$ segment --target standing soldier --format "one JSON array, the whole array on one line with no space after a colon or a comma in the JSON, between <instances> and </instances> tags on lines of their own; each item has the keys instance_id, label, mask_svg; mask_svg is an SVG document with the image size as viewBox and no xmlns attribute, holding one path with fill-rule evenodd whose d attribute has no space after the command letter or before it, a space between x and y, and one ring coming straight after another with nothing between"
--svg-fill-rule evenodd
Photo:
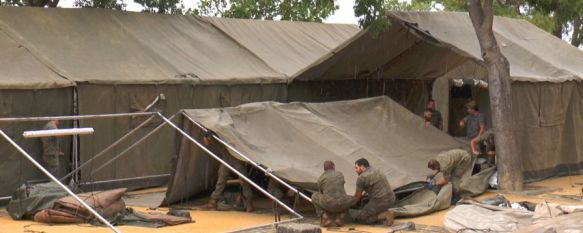
<instances>
[{"instance_id":1,"label":"standing soldier","mask_svg":"<svg viewBox=\"0 0 583 233\"><path fill-rule=\"evenodd\" d=\"M54 176L58 178L59 174L59 157L65 154L59 150L59 142L57 137L41 137L42 149L42 158L44 162L46 169ZM50 130L57 129L60 122L59 120L52 120L47 122L43 128L43 130Z\"/></svg>"},{"instance_id":2,"label":"standing soldier","mask_svg":"<svg viewBox=\"0 0 583 233\"><path fill-rule=\"evenodd\" d=\"M322 219L321 226L328 227L334 223L337 226L343 226L343 221L349 208L354 204L354 198L351 196L346 194L344 187L345 182L343 174L340 172L335 170L335 164L331 161L324 161L324 173L318 178L318 192L312 195L312 201L315 207L317 213ZM335 218L335 222L332 222L331 218Z\"/></svg>"},{"instance_id":3,"label":"standing soldier","mask_svg":"<svg viewBox=\"0 0 583 233\"><path fill-rule=\"evenodd\" d=\"M245 174L245 163L230 154L225 147L218 145L218 144L213 137L214 134L211 132L206 132L203 138L204 144L214 153L230 165L243 174ZM217 206L217 203L222 196L231 172L228 167L221 163L218 172L218 177L215 189L211 195L208 203L205 207L205 209L211 209L216 210ZM241 184L244 201L246 212L253 212L252 197L253 193L251 188L249 184L245 181L243 179L239 179Z\"/></svg>"},{"instance_id":4,"label":"standing soldier","mask_svg":"<svg viewBox=\"0 0 583 233\"><path fill-rule=\"evenodd\" d=\"M371 167L366 159L362 158L355 162L355 172L359 175L356 184L356 191L354 195L355 202L357 203L362 199L364 191L368 194L369 202L361 209L351 213L353 219L358 223L371 225L380 222L385 222L388 226L392 225L394 218L394 214L388 209L395 203L395 195L388 182L385 175L378 170Z\"/></svg>"},{"instance_id":5,"label":"standing soldier","mask_svg":"<svg viewBox=\"0 0 583 233\"><path fill-rule=\"evenodd\" d=\"M443 130L443 121L441 113L437 110L436 111L435 100L431 99L429 99L426 106L426 111L428 111L432 114L429 115L429 120L430 124L437 128L441 130Z\"/></svg>"},{"instance_id":6,"label":"standing soldier","mask_svg":"<svg viewBox=\"0 0 583 233\"><path fill-rule=\"evenodd\" d=\"M470 102L466 104L466 107L468 115L463 118L459 123L461 128L466 128L466 138L470 143L472 147L472 153L478 153L475 146L486 130L486 120L485 115L480 112L478 106L474 101L470 101Z\"/></svg>"}]
</instances>

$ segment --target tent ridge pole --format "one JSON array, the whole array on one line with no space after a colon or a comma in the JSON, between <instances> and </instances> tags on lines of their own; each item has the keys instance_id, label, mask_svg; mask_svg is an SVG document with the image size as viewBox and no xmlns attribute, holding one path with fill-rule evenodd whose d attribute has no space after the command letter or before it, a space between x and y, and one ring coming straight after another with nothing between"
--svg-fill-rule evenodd
<instances>
[{"instance_id":1,"label":"tent ridge pole","mask_svg":"<svg viewBox=\"0 0 583 233\"><path fill-rule=\"evenodd\" d=\"M49 172L32 157L22 148L14 141L2 130L0 128L0 134L11 144L23 155L29 160L46 175L53 181L55 182L62 188L70 195L86 208L101 222L108 226L112 231L118 233L122 232L117 229L108 221L90 206L75 194L67 187L63 184L54 176Z\"/></svg>"},{"instance_id":2,"label":"tent ridge pole","mask_svg":"<svg viewBox=\"0 0 583 233\"><path fill-rule=\"evenodd\" d=\"M271 177L281 184L290 189L299 195L303 198L311 203L312 203L312 199L306 195L301 192L300 191L272 173L272 171L264 168L258 163L254 161L244 154L233 147L217 136L213 135L214 138L230 149L235 152L246 160L250 163L255 167L259 169L270 177ZM206 132L209 129L207 129L199 123L183 112L182 113L183 115L193 123Z\"/></svg>"}]
</instances>

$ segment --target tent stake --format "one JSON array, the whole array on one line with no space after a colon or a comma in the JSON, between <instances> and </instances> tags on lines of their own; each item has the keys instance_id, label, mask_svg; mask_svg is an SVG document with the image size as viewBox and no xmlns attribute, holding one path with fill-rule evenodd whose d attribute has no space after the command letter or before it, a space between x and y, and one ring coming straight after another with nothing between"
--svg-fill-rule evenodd
<instances>
[{"instance_id":1,"label":"tent stake","mask_svg":"<svg viewBox=\"0 0 583 233\"><path fill-rule=\"evenodd\" d=\"M103 223L115 232L118 233L122 233L112 225L103 217L81 199L49 172L32 157L22 148L7 135L4 131L0 129L0 134L11 144L22 154L29 160L46 175L53 181L55 182L62 188L70 195L83 205L88 210Z\"/></svg>"}]
</instances>

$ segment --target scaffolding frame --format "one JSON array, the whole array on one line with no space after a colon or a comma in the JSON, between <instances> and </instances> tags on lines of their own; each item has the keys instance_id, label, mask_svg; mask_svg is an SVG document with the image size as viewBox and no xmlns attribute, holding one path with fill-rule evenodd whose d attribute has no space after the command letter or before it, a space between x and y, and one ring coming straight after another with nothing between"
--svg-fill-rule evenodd
<instances>
[{"instance_id":1,"label":"scaffolding frame","mask_svg":"<svg viewBox=\"0 0 583 233\"><path fill-rule=\"evenodd\" d=\"M181 129L175 124L171 120L179 114L186 118L206 132L208 130L185 113L183 109L168 118L157 112L118 113L112 114L98 114L88 115L66 116L32 117L8 118L0 118L0 122L46 121L51 120L68 120L97 119L121 117L136 116L150 116L150 117L115 141L107 147L93 156L93 157L79 166L76 162L74 169L62 178L58 179L49 172L0 128L0 134L13 146L47 176L78 201L94 215L97 219L108 227L114 232L122 233L96 211L75 194L65 185L61 182L74 175L74 179L78 179L78 171L113 148L131 135L136 132L154 118L159 117L163 122L124 150L92 171L91 175L112 163L166 125L168 125L176 130L192 143L207 153L218 162L224 165L232 172L292 214L296 218L269 224L263 224L259 226L267 226L302 220L303 216L261 187L229 164ZM254 161L215 135L215 139L225 146L234 151L255 167L266 173L270 177L297 193L300 196L311 203L311 199L297 189L273 174L270 170L264 168ZM0 201L10 199L10 197L0 197ZM74 128L78 128L79 124L73 124ZM244 229L249 229L259 227L257 226Z\"/></svg>"}]
</instances>

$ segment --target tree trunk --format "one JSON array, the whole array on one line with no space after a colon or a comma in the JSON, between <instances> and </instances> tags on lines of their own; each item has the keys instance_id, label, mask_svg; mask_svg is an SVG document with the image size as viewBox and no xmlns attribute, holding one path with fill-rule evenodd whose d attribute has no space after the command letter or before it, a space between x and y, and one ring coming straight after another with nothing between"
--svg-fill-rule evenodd
<instances>
[{"instance_id":1,"label":"tree trunk","mask_svg":"<svg viewBox=\"0 0 583 233\"><path fill-rule=\"evenodd\" d=\"M583 42L583 17L578 18L580 19L575 19L573 23L573 31L571 44L576 47L579 47Z\"/></svg>"},{"instance_id":2,"label":"tree trunk","mask_svg":"<svg viewBox=\"0 0 583 233\"><path fill-rule=\"evenodd\" d=\"M553 30L553 35L560 39L562 39L563 31L563 24L559 22L558 21L557 19L555 23L556 25L556 27L554 31Z\"/></svg>"},{"instance_id":3,"label":"tree trunk","mask_svg":"<svg viewBox=\"0 0 583 233\"><path fill-rule=\"evenodd\" d=\"M496 154L497 165L499 174L499 186L502 190L513 191L520 191L523 187L523 172L521 160L518 152L515 138L514 121L512 103L511 83L509 69L509 64L507 60L501 52L493 32L493 12L492 8L493 0L485 0L482 7L482 0L468 0L468 8L470 17L478 38L484 62L488 71L489 91L492 119L495 134Z\"/></svg>"}]
</instances>

